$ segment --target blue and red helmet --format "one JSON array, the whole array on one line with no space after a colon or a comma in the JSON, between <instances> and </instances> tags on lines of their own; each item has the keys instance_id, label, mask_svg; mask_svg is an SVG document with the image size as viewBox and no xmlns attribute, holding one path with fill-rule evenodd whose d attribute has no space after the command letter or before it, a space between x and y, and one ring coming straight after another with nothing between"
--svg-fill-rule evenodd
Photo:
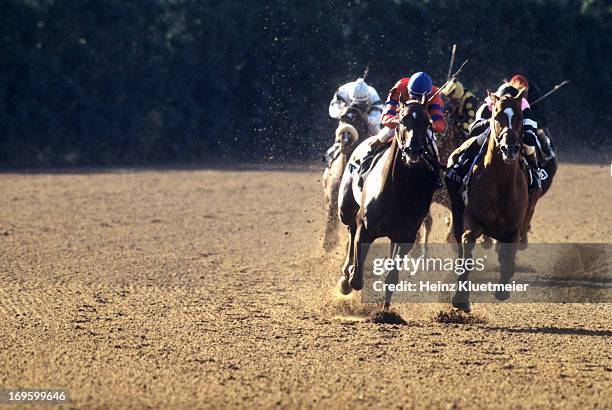
<instances>
[{"instance_id":1,"label":"blue and red helmet","mask_svg":"<svg viewBox=\"0 0 612 410\"><path fill-rule=\"evenodd\" d=\"M432 81L431 77L427 74L423 72L417 72L411 76L408 85L408 90L411 96L422 97L423 95L431 93L432 89Z\"/></svg>"}]
</instances>

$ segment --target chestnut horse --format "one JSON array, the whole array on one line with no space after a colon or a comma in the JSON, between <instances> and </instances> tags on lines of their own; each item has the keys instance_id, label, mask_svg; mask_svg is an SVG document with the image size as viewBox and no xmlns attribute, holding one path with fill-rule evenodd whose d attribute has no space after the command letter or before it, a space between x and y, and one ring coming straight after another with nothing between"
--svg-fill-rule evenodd
<instances>
[{"instance_id":1,"label":"chestnut horse","mask_svg":"<svg viewBox=\"0 0 612 410\"><path fill-rule=\"evenodd\" d=\"M480 156L475 165L470 178L467 205L462 201L459 184L447 178L446 182L452 206L454 235L458 244L460 258L471 258L476 239L483 234L498 240L498 260L500 264L500 284L508 283L516 270L515 259L519 241L525 240L537 200L541 194L541 190L534 190L532 194L528 195L528 173L522 166L522 120L521 102L524 93L524 89L514 98L510 96L498 97L489 91L489 96L493 102L491 121L491 131L488 139L486 155ZM469 291L458 291L455 294L452 301L454 307L468 313L471 309L469 298ZM498 291L494 296L499 300L505 300L510 297L509 292ZM469 271L457 278L459 282L468 281Z\"/></svg>"},{"instance_id":2,"label":"chestnut horse","mask_svg":"<svg viewBox=\"0 0 612 410\"><path fill-rule=\"evenodd\" d=\"M345 294L363 288L363 264L370 245L376 238L387 237L391 240L391 254L407 254L411 249L420 226L429 209L435 186L435 175L427 149L428 142L427 131L432 124L424 101L409 101L400 111L400 121L390 146L373 166L363 184L363 190L359 185L359 175L350 169L353 162L369 150L368 140L364 141L354 152L342 178L339 195L339 215L341 220L348 228L350 236L347 245L347 254L340 283L340 291ZM386 276L387 283L397 283L400 275L395 271ZM391 293L386 293L384 309L389 308Z\"/></svg>"},{"instance_id":3,"label":"chestnut horse","mask_svg":"<svg viewBox=\"0 0 612 410\"><path fill-rule=\"evenodd\" d=\"M341 117L335 133L335 142L340 143L340 149L329 165L325 167L322 179L324 191L325 214L326 214L323 246L324 250L328 252L335 248L338 238L337 226L338 224L338 191L343 172L349 157L359 141L363 141L368 136L368 120L362 112L354 107L349 107Z\"/></svg>"}]
</instances>

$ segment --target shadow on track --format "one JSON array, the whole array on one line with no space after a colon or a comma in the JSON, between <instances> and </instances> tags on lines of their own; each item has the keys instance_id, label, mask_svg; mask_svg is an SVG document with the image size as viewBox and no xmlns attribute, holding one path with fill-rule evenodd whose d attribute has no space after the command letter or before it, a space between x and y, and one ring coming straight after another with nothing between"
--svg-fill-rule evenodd
<instances>
[{"instance_id":1,"label":"shadow on track","mask_svg":"<svg viewBox=\"0 0 612 410\"><path fill-rule=\"evenodd\" d=\"M499 331L511 333L547 334L564 335L592 336L597 337L612 337L612 331L606 330L594 330L578 328L545 327L514 328L496 327L487 327L482 328L491 331Z\"/></svg>"}]
</instances>

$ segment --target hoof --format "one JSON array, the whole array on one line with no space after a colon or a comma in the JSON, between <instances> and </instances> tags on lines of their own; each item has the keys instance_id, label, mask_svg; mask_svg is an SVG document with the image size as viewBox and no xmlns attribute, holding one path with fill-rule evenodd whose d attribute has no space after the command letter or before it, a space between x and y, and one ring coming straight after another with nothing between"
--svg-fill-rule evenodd
<instances>
[{"instance_id":1,"label":"hoof","mask_svg":"<svg viewBox=\"0 0 612 410\"><path fill-rule=\"evenodd\" d=\"M521 250L526 250L528 247L528 238L526 235L523 239L522 237L518 245L518 249Z\"/></svg>"},{"instance_id":2,"label":"hoof","mask_svg":"<svg viewBox=\"0 0 612 410\"><path fill-rule=\"evenodd\" d=\"M491 249L491 248L493 245L493 241L490 237L486 236L483 239L482 243L482 247L485 249Z\"/></svg>"},{"instance_id":3,"label":"hoof","mask_svg":"<svg viewBox=\"0 0 612 410\"><path fill-rule=\"evenodd\" d=\"M339 280L338 283L338 287L341 294L346 295L350 294L352 291L352 289L349 284L347 277L344 275L342 275Z\"/></svg>"},{"instance_id":4,"label":"hoof","mask_svg":"<svg viewBox=\"0 0 612 410\"><path fill-rule=\"evenodd\" d=\"M471 305L469 302L465 303L454 303L453 301L453 307L457 310L461 311L465 313L471 313Z\"/></svg>"},{"instance_id":5,"label":"hoof","mask_svg":"<svg viewBox=\"0 0 612 410\"><path fill-rule=\"evenodd\" d=\"M510 297L510 292L506 291L495 291L494 295L497 300L502 301L508 300Z\"/></svg>"},{"instance_id":6,"label":"hoof","mask_svg":"<svg viewBox=\"0 0 612 410\"><path fill-rule=\"evenodd\" d=\"M350 277L349 284L352 289L357 291L362 289L363 287L363 279L362 275L356 275L355 272L355 268L356 267L352 266L349 269L350 273Z\"/></svg>"},{"instance_id":7,"label":"hoof","mask_svg":"<svg viewBox=\"0 0 612 410\"><path fill-rule=\"evenodd\" d=\"M452 306L456 309L462 311L466 313L470 313L472 309L471 308L471 304L468 299L469 298L465 295L455 295L452 299Z\"/></svg>"},{"instance_id":8,"label":"hoof","mask_svg":"<svg viewBox=\"0 0 612 410\"><path fill-rule=\"evenodd\" d=\"M354 275L350 280L349 284L352 289L358 291L362 289L363 287L363 280L360 278L356 278Z\"/></svg>"}]
</instances>

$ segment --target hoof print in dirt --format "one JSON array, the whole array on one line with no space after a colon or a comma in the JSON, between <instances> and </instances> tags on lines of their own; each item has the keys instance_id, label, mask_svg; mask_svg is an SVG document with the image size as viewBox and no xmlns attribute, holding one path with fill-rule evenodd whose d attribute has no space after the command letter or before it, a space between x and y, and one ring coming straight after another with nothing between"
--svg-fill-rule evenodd
<instances>
[{"instance_id":1,"label":"hoof print in dirt","mask_svg":"<svg viewBox=\"0 0 612 410\"><path fill-rule=\"evenodd\" d=\"M458 310L441 311L433 318L436 322L448 324L483 324L487 322L484 319L479 317L472 314L468 314Z\"/></svg>"},{"instance_id":2,"label":"hoof print in dirt","mask_svg":"<svg viewBox=\"0 0 612 410\"><path fill-rule=\"evenodd\" d=\"M390 311L379 311L372 314L366 321L371 323L384 324L407 325L408 323L397 313Z\"/></svg>"}]
</instances>

